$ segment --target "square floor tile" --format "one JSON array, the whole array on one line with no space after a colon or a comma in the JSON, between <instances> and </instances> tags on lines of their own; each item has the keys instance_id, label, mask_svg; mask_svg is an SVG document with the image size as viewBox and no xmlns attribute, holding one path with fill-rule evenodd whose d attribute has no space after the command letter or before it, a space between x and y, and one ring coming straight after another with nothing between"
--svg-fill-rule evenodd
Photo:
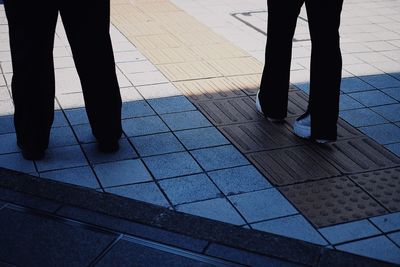
<instances>
[{"instance_id":1,"label":"square floor tile","mask_svg":"<svg viewBox=\"0 0 400 267\"><path fill-rule=\"evenodd\" d=\"M191 151L191 153L193 156L206 171L208 171L226 168L241 166L250 164L246 158L234 147L231 145L227 145L229 146L225 146L210 148L208 148Z\"/></svg>"},{"instance_id":2,"label":"square floor tile","mask_svg":"<svg viewBox=\"0 0 400 267\"><path fill-rule=\"evenodd\" d=\"M78 108L76 109L69 109L65 110L65 114L67 118L71 125L86 124L90 123L89 122L86 112L85 108Z\"/></svg>"},{"instance_id":3,"label":"square floor tile","mask_svg":"<svg viewBox=\"0 0 400 267\"><path fill-rule=\"evenodd\" d=\"M83 144L96 142L96 138L93 136L91 126L88 124L79 124L81 125L76 125L72 126L75 133L78 139L79 143L81 143Z\"/></svg>"},{"instance_id":4,"label":"square floor tile","mask_svg":"<svg viewBox=\"0 0 400 267\"><path fill-rule=\"evenodd\" d=\"M17 145L16 134L14 133L7 133L9 134L4 134L0 135L0 154L10 153L19 152L20 150L18 146Z\"/></svg>"},{"instance_id":5,"label":"square floor tile","mask_svg":"<svg viewBox=\"0 0 400 267\"><path fill-rule=\"evenodd\" d=\"M208 120L198 111L191 111L187 112L177 113L171 114L167 114L161 115L162 118L173 131L190 129L204 127L212 126Z\"/></svg>"},{"instance_id":6,"label":"square floor tile","mask_svg":"<svg viewBox=\"0 0 400 267\"><path fill-rule=\"evenodd\" d=\"M246 219L249 223L265 220L272 219L285 216L297 214L297 210L286 200L280 192L275 189L268 189L266 190L242 194L229 197L233 204L241 213Z\"/></svg>"},{"instance_id":7,"label":"square floor tile","mask_svg":"<svg viewBox=\"0 0 400 267\"><path fill-rule=\"evenodd\" d=\"M399 157L400 157L400 143L397 143L393 144L385 145L386 148Z\"/></svg>"},{"instance_id":8,"label":"square floor tile","mask_svg":"<svg viewBox=\"0 0 400 267\"><path fill-rule=\"evenodd\" d=\"M68 122L62 111L59 110L54 112L54 120L52 126L53 127L59 127L68 126Z\"/></svg>"},{"instance_id":9,"label":"square floor tile","mask_svg":"<svg viewBox=\"0 0 400 267\"><path fill-rule=\"evenodd\" d=\"M375 87L379 89L383 88L394 87L400 86L400 81L391 76L387 74L382 74L378 75L371 75L359 77L363 80Z\"/></svg>"},{"instance_id":10,"label":"square floor tile","mask_svg":"<svg viewBox=\"0 0 400 267\"><path fill-rule=\"evenodd\" d=\"M148 100L149 103L154 110L159 114L174 113L188 111L196 110L196 109L186 97L182 96L174 96L176 97L171 97L157 98Z\"/></svg>"},{"instance_id":11,"label":"square floor tile","mask_svg":"<svg viewBox=\"0 0 400 267\"><path fill-rule=\"evenodd\" d=\"M164 132L168 132L169 130L167 126L165 124L158 116L148 116L150 117L135 118L124 120L122 122L123 127L124 131L128 137L145 135L159 133Z\"/></svg>"},{"instance_id":12,"label":"square floor tile","mask_svg":"<svg viewBox=\"0 0 400 267\"><path fill-rule=\"evenodd\" d=\"M357 92L362 91L366 91L370 90L375 89L375 88L367 83L356 77L350 77L342 79L341 84L341 88L342 92L347 93Z\"/></svg>"},{"instance_id":13,"label":"square floor tile","mask_svg":"<svg viewBox=\"0 0 400 267\"><path fill-rule=\"evenodd\" d=\"M40 176L41 177L61 182L66 183L82 186L95 189L100 188L98 181L91 168L87 166L84 167L72 168L41 173Z\"/></svg>"},{"instance_id":14,"label":"square floor tile","mask_svg":"<svg viewBox=\"0 0 400 267\"><path fill-rule=\"evenodd\" d=\"M157 71L154 71L150 72L136 73L130 74L126 74L126 76L129 80L134 86L138 86L151 85L164 83L168 83L169 81L161 72Z\"/></svg>"},{"instance_id":15,"label":"square floor tile","mask_svg":"<svg viewBox=\"0 0 400 267\"><path fill-rule=\"evenodd\" d=\"M340 104L339 106L340 110L346 110L362 108L364 107L363 105L347 95L343 94L341 95L340 96Z\"/></svg>"},{"instance_id":16,"label":"square floor tile","mask_svg":"<svg viewBox=\"0 0 400 267\"><path fill-rule=\"evenodd\" d=\"M387 235L396 245L397 243L397 246L400 246L400 232L395 232L397 233L394 233Z\"/></svg>"},{"instance_id":17,"label":"square floor tile","mask_svg":"<svg viewBox=\"0 0 400 267\"><path fill-rule=\"evenodd\" d=\"M363 240L345 244L336 247L336 249L363 256L367 257L371 257L373 258L398 264L400 264L400 248L398 247L385 236L378 236L380 237L375 237Z\"/></svg>"},{"instance_id":18,"label":"square floor tile","mask_svg":"<svg viewBox=\"0 0 400 267\"><path fill-rule=\"evenodd\" d=\"M160 84L156 84L144 86L140 86L136 88L145 99L157 99L165 97L179 96L183 94L171 83L164 83Z\"/></svg>"},{"instance_id":19,"label":"square floor tile","mask_svg":"<svg viewBox=\"0 0 400 267\"><path fill-rule=\"evenodd\" d=\"M225 195L231 195L249 192L259 190L266 189L272 187L272 186L262 174L253 166L250 165L248 166L239 167L222 170L210 172L208 173L211 178L214 182Z\"/></svg>"},{"instance_id":20,"label":"square floor tile","mask_svg":"<svg viewBox=\"0 0 400 267\"><path fill-rule=\"evenodd\" d=\"M52 128L51 131L49 143L49 147L58 147L63 146L74 145L78 144L78 143L72 130L70 127L59 127L55 128Z\"/></svg>"},{"instance_id":21,"label":"square floor tile","mask_svg":"<svg viewBox=\"0 0 400 267\"><path fill-rule=\"evenodd\" d=\"M162 179L172 177L187 175L203 172L201 168L191 156L188 152L181 152L180 153L176 153L157 156L149 157L143 159L145 163L156 179Z\"/></svg>"},{"instance_id":22,"label":"square floor tile","mask_svg":"<svg viewBox=\"0 0 400 267\"><path fill-rule=\"evenodd\" d=\"M230 223L230 224L241 225L245 224L245 222L239 214L225 198L219 198L198 202L177 206L177 211L183 212L202 217L208 218L214 220Z\"/></svg>"},{"instance_id":23,"label":"square floor tile","mask_svg":"<svg viewBox=\"0 0 400 267\"><path fill-rule=\"evenodd\" d=\"M381 91L393 98L397 100L398 101L400 101L400 87L396 87L394 88L382 89Z\"/></svg>"},{"instance_id":24,"label":"square floor tile","mask_svg":"<svg viewBox=\"0 0 400 267\"><path fill-rule=\"evenodd\" d=\"M1 124L0 130L0 134L11 133L15 132L14 123L14 117L12 116L0 116L0 126Z\"/></svg>"},{"instance_id":25,"label":"square floor tile","mask_svg":"<svg viewBox=\"0 0 400 267\"><path fill-rule=\"evenodd\" d=\"M394 213L380 216L376 217L370 218L370 221L376 225L379 229L386 233L388 232L400 230L400 212L396 212L398 213Z\"/></svg>"},{"instance_id":26,"label":"square floor tile","mask_svg":"<svg viewBox=\"0 0 400 267\"><path fill-rule=\"evenodd\" d=\"M160 190L154 182L144 183L132 185L117 187L110 188L106 188L105 191L114 194L133 199L166 207L170 206L168 202Z\"/></svg>"},{"instance_id":27,"label":"square floor tile","mask_svg":"<svg viewBox=\"0 0 400 267\"><path fill-rule=\"evenodd\" d=\"M368 108L363 108L365 109L359 109L343 111L340 112L340 117L355 127L374 125L388 122L382 117Z\"/></svg>"},{"instance_id":28,"label":"square floor tile","mask_svg":"<svg viewBox=\"0 0 400 267\"><path fill-rule=\"evenodd\" d=\"M144 157L146 156L150 156L163 154L175 152L180 152L185 150L184 148L175 136L171 133L162 133L160 134L150 135L130 138L130 139L140 155Z\"/></svg>"},{"instance_id":29,"label":"square floor tile","mask_svg":"<svg viewBox=\"0 0 400 267\"><path fill-rule=\"evenodd\" d=\"M199 175L194 175L176 178L172 179L168 179L160 181L160 185L170 200L175 205L208 199L216 198L221 196L220 192L217 188L205 174L197 174Z\"/></svg>"},{"instance_id":30,"label":"square floor tile","mask_svg":"<svg viewBox=\"0 0 400 267\"><path fill-rule=\"evenodd\" d=\"M146 116L155 115L155 113L146 101L142 100L141 101L137 101L123 102L122 105L122 119L133 118L138 117L142 117Z\"/></svg>"},{"instance_id":31,"label":"square floor tile","mask_svg":"<svg viewBox=\"0 0 400 267\"><path fill-rule=\"evenodd\" d=\"M350 241L363 238L368 237L375 235L379 235L381 232L372 224L367 220L358 221L341 224L336 225L322 228L319 229L320 233L332 244L336 244Z\"/></svg>"},{"instance_id":32,"label":"square floor tile","mask_svg":"<svg viewBox=\"0 0 400 267\"><path fill-rule=\"evenodd\" d=\"M370 107L384 105L396 103L397 101L385 94L378 90L374 90L372 91L362 92L352 93L348 95L350 96L362 104L368 107Z\"/></svg>"},{"instance_id":33,"label":"square floor tile","mask_svg":"<svg viewBox=\"0 0 400 267\"><path fill-rule=\"evenodd\" d=\"M36 172L35 166L33 161L29 161L24 159L22 155L22 153L14 153L10 154L0 155L0 167L1 167L14 170L26 173L32 173Z\"/></svg>"},{"instance_id":34,"label":"square floor tile","mask_svg":"<svg viewBox=\"0 0 400 267\"><path fill-rule=\"evenodd\" d=\"M392 122L396 122L400 121L400 103L398 104L388 105L372 108L373 111L379 114L383 117Z\"/></svg>"},{"instance_id":35,"label":"square floor tile","mask_svg":"<svg viewBox=\"0 0 400 267\"><path fill-rule=\"evenodd\" d=\"M151 181L152 177L144 165L141 160L125 160L121 161L99 164L94 166L94 170L98 177L103 187L108 187L124 185L137 183Z\"/></svg>"},{"instance_id":36,"label":"square floor tile","mask_svg":"<svg viewBox=\"0 0 400 267\"><path fill-rule=\"evenodd\" d=\"M253 228L258 230L276 234L293 238L321 245L328 245L327 241L323 239L323 238L318 232L311 224L306 221L302 215L294 215L296 216L291 216L254 224L251 225Z\"/></svg>"},{"instance_id":37,"label":"square floor tile","mask_svg":"<svg viewBox=\"0 0 400 267\"><path fill-rule=\"evenodd\" d=\"M383 124L379 125L366 127L359 128L362 132L376 141L380 144L387 144L400 142L400 127L397 126L393 124Z\"/></svg>"},{"instance_id":38,"label":"square floor tile","mask_svg":"<svg viewBox=\"0 0 400 267\"><path fill-rule=\"evenodd\" d=\"M216 128L212 127L202 128L189 130L179 131L175 132L175 134L187 149L191 150L194 149L205 148L215 146L231 144Z\"/></svg>"},{"instance_id":39,"label":"square floor tile","mask_svg":"<svg viewBox=\"0 0 400 267\"><path fill-rule=\"evenodd\" d=\"M128 159L134 159L139 157L127 139L119 139L119 150L113 153L105 153L101 152L98 148L98 144L96 143L87 144L81 145L88 159L92 164L108 162L121 160Z\"/></svg>"},{"instance_id":40,"label":"square floor tile","mask_svg":"<svg viewBox=\"0 0 400 267\"><path fill-rule=\"evenodd\" d=\"M45 155L44 159L35 162L37 166L39 172L49 171L50 170L63 169L89 165L79 145L75 145L73 146L57 147L55 148L47 149Z\"/></svg>"}]
</instances>

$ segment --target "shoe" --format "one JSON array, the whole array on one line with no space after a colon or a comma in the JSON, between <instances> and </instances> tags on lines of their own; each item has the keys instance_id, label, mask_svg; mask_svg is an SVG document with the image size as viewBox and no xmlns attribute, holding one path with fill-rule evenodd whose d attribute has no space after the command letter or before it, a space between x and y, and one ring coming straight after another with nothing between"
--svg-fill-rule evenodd
<instances>
[{"instance_id":1,"label":"shoe","mask_svg":"<svg viewBox=\"0 0 400 267\"><path fill-rule=\"evenodd\" d=\"M21 149L24 159L29 160L39 160L43 158L44 158L45 152L45 150L43 149L33 150L29 149L25 149L19 141L17 141L17 146Z\"/></svg>"},{"instance_id":2,"label":"shoe","mask_svg":"<svg viewBox=\"0 0 400 267\"><path fill-rule=\"evenodd\" d=\"M294 133L299 137L306 139L311 139L311 115L306 113L298 118L294 123L293 128ZM320 144L324 144L329 142L332 140L324 139L315 139L314 141Z\"/></svg>"},{"instance_id":3,"label":"shoe","mask_svg":"<svg viewBox=\"0 0 400 267\"><path fill-rule=\"evenodd\" d=\"M98 143L98 147L101 152L106 153L114 153L118 151L119 149L119 144L118 140L116 141L99 141Z\"/></svg>"},{"instance_id":4,"label":"shoe","mask_svg":"<svg viewBox=\"0 0 400 267\"><path fill-rule=\"evenodd\" d=\"M260 91L258 91L256 97L256 110L268 120L268 121L273 122L281 122L285 120L283 119L278 119L272 118L265 116L262 110L259 98L259 95Z\"/></svg>"}]
</instances>

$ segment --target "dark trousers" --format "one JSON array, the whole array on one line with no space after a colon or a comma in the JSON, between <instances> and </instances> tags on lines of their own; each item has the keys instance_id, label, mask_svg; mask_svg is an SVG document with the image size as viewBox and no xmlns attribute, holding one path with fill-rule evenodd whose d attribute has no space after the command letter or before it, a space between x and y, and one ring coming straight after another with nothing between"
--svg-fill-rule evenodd
<instances>
[{"instance_id":1,"label":"dark trousers","mask_svg":"<svg viewBox=\"0 0 400 267\"><path fill-rule=\"evenodd\" d=\"M279 119L286 117L287 113L291 58L292 54L292 43L298 17L302 4L306 5L308 19L312 45L310 87L310 95L308 111L311 115L312 138L335 140L337 136L337 124L339 109L339 102L342 62L340 47L339 27L343 0L331 0L327 1L315 0L268 0L268 34L266 50L266 61L260 88L260 98L264 114L269 117Z\"/></svg>"},{"instance_id":2,"label":"dark trousers","mask_svg":"<svg viewBox=\"0 0 400 267\"><path fill-rule=\"evenodd\" d=\"M121 98L115 70L115 64L109 32L110 18L110 5L109 0L43 0L39 1L5 0L5 9L8 20L13 69L12 92L15 109L14 120L18 141L27 149L44 149L48 147L50 129L53 122L54 112L55 84L53 56L54 37L58 15L60 13L73 54L74 61L80 78L87 112L94 136L100 141L113 141L119 139L122 133L121 120Z\"/></svg>"}]
</instances>

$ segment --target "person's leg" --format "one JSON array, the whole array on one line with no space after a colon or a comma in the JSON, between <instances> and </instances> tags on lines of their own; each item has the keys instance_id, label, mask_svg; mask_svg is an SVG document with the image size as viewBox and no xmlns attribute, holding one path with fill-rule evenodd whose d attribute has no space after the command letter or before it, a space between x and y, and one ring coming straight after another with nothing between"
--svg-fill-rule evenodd
<instances>
[{"instance_id":1,"label":"person's leg","mask_svg":"<svg viewBox=\"0 0 400 267\"><path fill-rule=\"evenodd\" d=\"M110 4L109 0L87 0L83 1L71 0L60 0L60 12L63 22L72 50L75 63L81 82L85 101L86 109L92 129L94 135L100 143L108 143L117 142L122 135L121 116L121 98L115 69L115 65L111 41L109 33L110 21Z\"/></svg>"},{"instance_id":2,"label":"person's leg","mask_svg":"<svg viewBox=\"0 0 400 267\"><path fill-rule=\"evenodd\" d=\"M343 0L320 1L321 0L306 0L306 5L312 44L311 66L310 89L309 111L311 115L311 137L315 139L336 140L337 136L337 124L339 109L339 103L342 63L339 32L341 11L342 10Z\"/></svg>"},{"instance_id":3,"label":"person's leg","mask_svg":"<svg viewBox=\"0 0 400 267\"><path fill-rule=\"evenodd\" d=\"M290 68L292 52L292 43L298 16L304 0L268 0L268 21L266 53L265 64L261 82L259 96L263 113L269 118L278 119L285 118L287 114L288 96L290 73Z\"/></svg>"},{"instance_id":4,"label":"person's leg","mask_svg":"<svg viewBox=\"0 0 400 267\"><path fill-rule=\"evenodd\" d=\"M58 13L54 1L26 1L4 0L5 8L8 21L13 70L12 85L12 92L15 109L14 120L18 143L23 148L24 156L31 154L34 158L36 152L40 154L47 148L49 140L50 129L53 121L54 107L55 84L54 77L53 52L54 35Z\"/></svg>"}]
</instances>

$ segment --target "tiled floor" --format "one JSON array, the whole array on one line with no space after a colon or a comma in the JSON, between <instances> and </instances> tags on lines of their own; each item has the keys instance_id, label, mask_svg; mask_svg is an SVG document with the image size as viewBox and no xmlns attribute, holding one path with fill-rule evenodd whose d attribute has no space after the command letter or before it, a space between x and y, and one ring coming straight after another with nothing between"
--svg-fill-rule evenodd
<instances>
[{"instance_id":1,"label":"tiled floor","mask_svg":"<svg viewBox=\"0 0 400 267\"><path fill-rule=\"evenodd\" d=\"M113 155L101 155L96 149L84 109L80 86L62 27L57 28L55 53L57 85L56 103L59 108L52 133L52 142L45 159L34 163L23 160L15 142L12 124L12 101L9 92L11 72L7 42L3 42L1 64L4 79L0 105L0 165L59 181L76 184L160 205L181 211L263 231L273 232L324 245L333 245L340 249L399 263L400 257L398 213L376 216L400 210L391 208L393 203L398 209L399 205L394 196L388 205L373 194L372 200L366 187L359 187L356 179L343 178L345 183L318 186L313 180L334 181L331 177L400 166L400 160L371 141L364 142L361 134L349 126L341 127L341 141L325 149L317 148L294 137L290 129L291 119L280 125L269 124L254 110L254 99L262 68L265 36L229 14L252 10L265 10L265 1L186 1L173 0L176 6L165 0L160 0L156 3L137 3L136 8L130 4L122 8L118 2L112 3L112 17L114 25L111 30L117 64L117 71L123 98L123 125L125 136L120 142L121 150ZM343 27L344 77L342 88L341 117L399 156L400 134L398 111L398 97L400 65L396 62L400 48L400 33L396 32L396 17L385 9L391 5L391 10L399 10L399 6L385 0L381 6L381 15L372 16L368 11L374 7L350 2L345 10ZM307 96L296 89L307 91L309 45L306 23L300 20L296 38L294 56L292 81L298 88L292 88L289 109L290 118L294 118L304 112ZM258 28L264 28L266 12L260 12L245 18ZM318 201L327 204L326 220L322 222L312 216L318 208ZM372 31L375 26L374 34L379 41L364 42L366 28ZM341 215L335 207L339 205L352 216L362 210L362 215L352 217ZM388 249L388 253L369 254L377 245ZM127 25L118 20L118 15L134 19ZM306 205L294 201L297 191ZM339 193L344 195L345 203L335 202ZM321 190L334 191L327 197L317 193ZM400 174L393 170L392 179L400 179ZM1 32L0 37L7 41L7 32ZM348 187L355 190L356 195L349 194ZM351 18L355 13L357 24ZM4 18L4 11L0 11L0 17ZM379 188L372 193L382 193ZM372 206L362 206L372 201ZM291 184L306 182L298 186ZM395 193L400 186L397 182ZM303 197L309 193L310 199Z\"/></svg>"}]
</instances>

